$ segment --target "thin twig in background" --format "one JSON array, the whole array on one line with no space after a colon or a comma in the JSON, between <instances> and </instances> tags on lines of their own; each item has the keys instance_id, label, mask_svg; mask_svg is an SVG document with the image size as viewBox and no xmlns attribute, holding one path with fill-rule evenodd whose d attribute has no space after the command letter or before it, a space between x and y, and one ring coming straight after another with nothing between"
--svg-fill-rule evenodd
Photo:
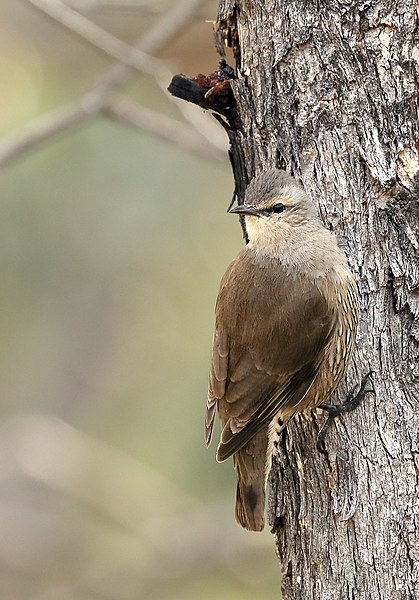
<instances>
[{"instance_id":1,"label":"thin twig in background","mask_svg":"<svg viewBox=\"0 0 419 600\"><path fill-rule=\"evenodd\" d=\"M5 165L23 153L31 149L46 140L52 139L58 134L79 124L87 118L97 114L98 110L102 108L102 104L98 105L97 98L93 97L90 98L84 97L81 101L75 102L60 109L53 110L40 117L30 124L20 132L5 139L0 146L0 165Z\"/></svg>"},{"instance_id":2,"label":"thin twig in background","mask_svg":"<svg viewBox=\"0 0 419 600\"><path fill-rule=\"evenodd\" d=\"M171 142L207 159L216 160L222 160L226 158L226 152L213 145L207 143L205 139L196 130L178 121L160 113L139 106L130 99L121 95L114 95L109 100L104 108L105 113L110 115L123 122Z\"/></svg>"},{"instance_id":3,"label":"thin twig in background","mask_svg":"<svg viewBox=\"0 0 419 600\"><path fill-rule=\"evenodd\" d=\"M106 109L109 115L109 102L116 89L126 83L132 76L135 71L134 66L135 61L136 68L148 72L140 68L140 62L144 60L144 66L156 65L158 76L162 73L162 62L148 55L157 51L172 39L174 35L188 23L203 4L205 0L185 0L166 12L135 45L133 48L107 33L84 17L82 21L77 20L77 26L81 31L81 23L90 33L90 42L96 45L93 39L99 34L102 45L110 41L119 42L118 51L125 55L132 51L132 62L129 67L125 62L121 62L122 56L118 57L119 61L79 100L60 109L48 112L35 121L31 123L19 133L9 137L0 145L0 165L4 165L42 142L46 141ZM75 13L60 1L55 2L43 0L26 0L32 5L41 8L41 4L59 10L64 7L64 11L68 18L67 9ZM110 48L98 48L112 55ZM177 143L182 145L182 138L178 136ZM69 24L65 23L66 27L73 31ZM80 31L74 31L80 35ZM60 23L64 24L61 18Z\"/></svg>"},{"instance_id":4,"label":"thin twig in background","mask_svg":"<svg viewBox=\"0 0 419 600\"><path fill-rule=\"evenodd\" d=\"M78 12L67 6L60 0L26 0L32 5L50 17L56 22L61 24L87 41L96 48L104 52L127 66L153 76L166 77L171 75L164 62L151 56L143 51L138 47L134 47L127 44L98 26L93 22Z\"/></svg>"},{"instance_id":5,"label":"thin twig in background","mask_svg":"<svg viewBox=\"0 0 419 600\"><path fill-rule=\"evenodd\" d=\"M115 12L128 11L138 13L139 11L143 12L145 8L148 13L158 13L168 6L171 0L137 0L133 1L127 0L66 0L66 5L77 10L85 12L100 11L100 12L109 11L117 11Z\"/></svg>"},{"instance_id":6,"label":"thin twig in background","mask_svg":"<svg viewBox=\"0 0 419 600\"><path fill-rule=\"evenodd\" d=\"M190 22L200 7L204 4L205 0L184 0L163 14L144 36L139 39L133 46L148 54L154 54L170 41L178 32ZM133 68L119 62L114 65L105 76L103 76L95 87L95 90L102 94L108 94L117 87L122 87L132 76Z\"/></svg>"},{"instance_id":7,"label":"thin twig in background","mask_svg":"<svg viewBox=\"0 0 419 600\"><path fill-rule=\"evenodd\" d=\"M132 68L152 76L170 101L175 103L179 111L184 117L206 140L206 144L224 152L226 147L225 133L214 123L194 107L184 102L177 102L167 91L167 86L173 75L164 61L155 58L141 50L123 42L59 0L26 0L31 4L68 29L72 32L77 34L97 48L121 62L124 66ZM188 11L203 4L202 0L187 1L181 9L174 16L173 11L169 11L169 17L160 19L160 27L151 29L141 40L140 45L154 52L166 37L176 31L176 23L181 23Z\"/></svg>"}]
</instances>

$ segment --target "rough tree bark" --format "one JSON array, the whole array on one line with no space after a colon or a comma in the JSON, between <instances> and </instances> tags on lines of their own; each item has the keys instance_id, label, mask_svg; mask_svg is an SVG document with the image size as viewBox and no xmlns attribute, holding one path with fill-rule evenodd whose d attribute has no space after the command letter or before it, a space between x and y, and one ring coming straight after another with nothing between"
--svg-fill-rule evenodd
<instances>
[{"instance_id":1,"label":"rough tree bark","mask_svg":"<svg viewBox=\"0 0 419 600\"><path fill-rule=\"evenodd\" d=\"M369 599L400 600L419 598L418 403L419 276L418 241L419 142L417 100L419 50L417 4L410 0L220 0L217 30L233 49L237 60L237 77L232 84L236 107L229 119L233 169L239 201L248 180L260 170L277 165L296 175L319 208L324 222L337 234L359 283L362 311L354 358L345 382L333 400L340 403L367 372L373 371L375 395L370 393L361 407L337 419L326 441L326 457L316 452L316 434L326 416L320 411L297 418L288 428L270 474L270 517L282 566L284 595L287 600Z\"/></svg>"}]
</instances>

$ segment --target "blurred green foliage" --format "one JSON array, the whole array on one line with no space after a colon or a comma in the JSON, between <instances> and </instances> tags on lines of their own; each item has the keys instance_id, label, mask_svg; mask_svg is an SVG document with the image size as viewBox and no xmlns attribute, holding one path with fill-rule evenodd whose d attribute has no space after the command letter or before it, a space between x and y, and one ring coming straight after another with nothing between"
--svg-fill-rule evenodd
<instances>
[{"instance_id":1,"label":"blurred green foliage","mask_svg":"<svg viewBox=\"0 0 419 600\"><path fill-rule=\"evenodd\" d=\"M216 465L212 451L203 446L203 419L215 300L220 276L243 242L236 218L224 214L234 191L229 162L216 164L195 157L170 144L104 118L95 118L15 159L0 171L2 304L0 479L0 598L5 599L75 599L236 599L279 598L279 571L271 535L245 533L235 523L233 514L235 478L231 464ZM0 6L1 33L0 89L4 91L0 123L3 134L14 135L39 113L77 98L112 62L23 3L9 1ZM216 15L216 2L209 2L190 34L204 43L190 54L176 56L178 70L208 71L218 58L208 54L212 34L203 21ZM97 14L128 42L138 36L134 17L140 11ZM131 86L133 93L170 114L174 110L158 89L139 75Z\"/></svg>"}]
</instances>

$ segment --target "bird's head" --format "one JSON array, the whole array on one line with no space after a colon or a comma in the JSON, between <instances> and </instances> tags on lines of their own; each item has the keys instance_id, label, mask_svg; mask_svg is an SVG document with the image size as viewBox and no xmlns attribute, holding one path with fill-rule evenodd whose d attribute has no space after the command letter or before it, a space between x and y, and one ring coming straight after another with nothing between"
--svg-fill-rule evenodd
<instances>
[{"instance_id":1,"label":"bird's head","mask_svg":"<svg viewBox=\"0 0 419 600\"><path fill-rule=\"evenodd\" d=\"M248 186L245 193L244 204L232 208L229 212L236 214L244 215L246 219L246 227L250 243L257 249L272 249L292 236L304 236L304 231L310 231L314 228L318 228L320 224L316 210L304 190L293 177L284 171L276 169L271 169L254 178Z\"/></svg>"}]
</instances>

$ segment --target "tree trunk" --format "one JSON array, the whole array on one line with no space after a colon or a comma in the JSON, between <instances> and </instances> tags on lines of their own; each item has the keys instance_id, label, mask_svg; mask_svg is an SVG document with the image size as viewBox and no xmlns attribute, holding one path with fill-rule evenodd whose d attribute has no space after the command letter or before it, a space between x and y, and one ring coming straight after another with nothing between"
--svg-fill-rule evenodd
<instances>
[{"instance_id":1,"label":"tree trunk","mask_svg":"<svg viewBox=\"0 0 419 600\"><path fill-rule=\"evenodd\" d=\"M283 570L283 587L286 600L370 599L395 600L419 598L418 401L419 278L418 241L419 139L417 105L419 47L416 3L411 0L321 0L220 0L218 32L233 48L237 61L237 79L231 84L237 105L229 123L233 167L239 199L252 175L276 165L296 175L319 208L325 224L336 233L359 283L361 315L354 357L347 377L332 401L339 404L367 373L372 370L375 394L369 394L359 408L336 419L326 439L326 456L316 452L316 435L326 416L320 410L297 417L288 427L270 474L270 517Z\"/></svg>"}]
</instances>

